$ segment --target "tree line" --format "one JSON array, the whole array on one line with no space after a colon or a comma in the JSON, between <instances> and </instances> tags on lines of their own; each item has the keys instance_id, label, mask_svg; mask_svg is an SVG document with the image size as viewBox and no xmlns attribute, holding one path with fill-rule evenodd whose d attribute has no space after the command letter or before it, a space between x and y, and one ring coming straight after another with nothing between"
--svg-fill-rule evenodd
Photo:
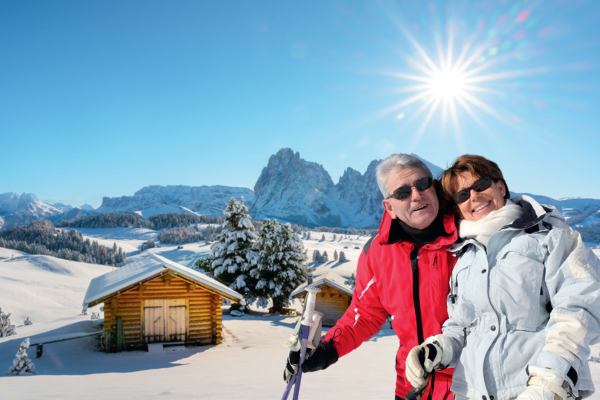
<instances>
[{"instance_id":1,"label":"tree line","mask_svg":"<svg viewBox=\"0 0 600 400\"><path fill-rule=\"evenodd\" d=\"M0 231L0 247L12 249L34 254L46 255L73 261L105 265L122 266L126 264L126 254L115 243L112 248L101 245L95 240L84 239L82 234L76 230L57 230L49 220L38 220L25 227L14 227Z\"/></svg>"},{"instance_id":2,"label":"tree line","mask_svg":"<svg viewBox=\"0 0 600 400\"><path fill-rule=\"evenodd\" d=\"M132 227L153 229L154 230L169 229L177 227L186 227L195 224L223 224L224 217L196 216L198 215L172 213L166 214L159 214L148 217L147 219L134 214L122 213L105 213L74 220L65 220L60 222L59 227L88 228L115 228L119 227L128 228Z\"/></svg>"}]
</instances>

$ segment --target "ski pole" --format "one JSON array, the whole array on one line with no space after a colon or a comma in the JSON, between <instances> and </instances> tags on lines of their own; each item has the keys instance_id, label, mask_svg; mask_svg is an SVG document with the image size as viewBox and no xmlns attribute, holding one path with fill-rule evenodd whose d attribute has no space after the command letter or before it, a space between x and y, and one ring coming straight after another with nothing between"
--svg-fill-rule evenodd
<instances>
[{"instance_id":1,"label":"ski pole","mask_svg":"<svg viewBox=\"0 0 600 400\"><path fill-rule=\"evenodd\" d=\"M320 289L316 288L307 288L308 294L304 306L303 320L301 321L302 336L300 354L300 358L298 366L298 371L289 380L281 400L287 400L292 387L297 381L297 384L294 393L294 399L298 398L300 382L300 377L302 373L301 366L304 361L306 352L307 344L311 326L314 325L313 318L314 309L316 297L316 293L320 292ZM286 346L290 346L287 343Z\"/></svg>"},{"instance_id":2,"label":"ski pole","mask_svg":"<svg viewBox=\"0 0 600 400\"><path fill-rule=\"evenodd\" d=\"M287 384L282 397L281 400L287 400L288 397L292 387L294 385L296 378L296 374L294 374L290 379ZM292 347L296 342L298 338L298 335L292 335L292 337L283 345L286 347ZM307 301L305 301L303 305L303 308L301 314L301 319L304 314L307 306Z\"/></svg>"},{"instance_id":3,"label":"ski pole","mask_svg":"<svg viewBox=\"0 0 600 400\"><path fill-rule=\"evenodd\" d=\"M305 359L307 345L310 329L314 324L312 314L313 316L316 299L316 294L321 290L313 287L307 289L307 304L303 320L302 319L303 331L303 336L301 344L300 358L294 390L293 400L298 400L299 393L302 375L302 365Z\"/></svg>"}]
</instances>

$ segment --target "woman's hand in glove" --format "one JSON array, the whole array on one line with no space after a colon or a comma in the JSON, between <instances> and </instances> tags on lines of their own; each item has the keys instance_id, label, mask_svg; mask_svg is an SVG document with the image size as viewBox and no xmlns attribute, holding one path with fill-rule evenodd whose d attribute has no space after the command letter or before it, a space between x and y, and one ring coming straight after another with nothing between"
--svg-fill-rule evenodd
<instances>
[{"instance_id":1,"label":"woman's hand in glove","mask_svg":"<svg viewBox=\"0 0 600 400\"><path fill-rule=\"evenodd\" d=\"M414 388L418 390L426 386L428 381L429 375L441 362L442 358L442 347L440 342L431 337L422 344L413 348L409 353L406 360L406 377Z\"/></svg>"}]
</instances>

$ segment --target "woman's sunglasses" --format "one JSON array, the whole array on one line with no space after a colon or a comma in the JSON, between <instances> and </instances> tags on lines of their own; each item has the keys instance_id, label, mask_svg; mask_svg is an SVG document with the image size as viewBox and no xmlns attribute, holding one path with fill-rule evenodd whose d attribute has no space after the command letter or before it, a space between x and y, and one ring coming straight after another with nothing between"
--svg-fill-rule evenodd
<instances>
[{"instance_id":1,"label":"woman's sunglasses","mask_svg":"<svg viewBox=\"0 0 600 400\"><path fill-rule=\"evenodd\" d=\"M412 187L415 187L418 191L422 192L428 189L432 186L433 181L431 177L423 177L416 180L414 185L410 186L406 185L401 186L394 190L394 192L385 199L394 198L398 200L402 200L408 198L412 193Z\"/></svg>"},{"instance_id":2,"label":"woman's sunglasses","mask_svg":"<svg viewBox=\"0 0 600 400\"><path fill-rule=\"evenodd\" d=\"M492 182L497 182L499 179L495 179L488 175L485 175L474 183L471 187L464 188L452 195L453 200L457 204L461 204L468 200L471 196L470 192L473 190L477 192L481 192L488 189L492 184Z\"/></svg>"}]
</instances>

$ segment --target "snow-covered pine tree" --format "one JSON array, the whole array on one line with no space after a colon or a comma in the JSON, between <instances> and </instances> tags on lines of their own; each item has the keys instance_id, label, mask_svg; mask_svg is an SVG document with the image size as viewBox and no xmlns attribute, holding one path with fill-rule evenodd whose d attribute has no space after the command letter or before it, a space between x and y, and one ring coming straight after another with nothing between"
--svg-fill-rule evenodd
<instances>
[{"instance_id":1,"label":"snow-covered pine tree","mask_svg":"<svg viewBox=\"0 0 600 400\"><path fill-rule=\"evenodd\" d=\"M252 289L256 284L256 280L248 275L251 266L248 260L249 253L252 249L253 244L257 239L251 219L248 213L248 209L244 204L243 196L238 202L233 196L229 201L224 211L225 219L222 232L218 235L217 239L211 246L210 265L198 265L205 273L244 295L246 302L251 303L255 299Z\"/></svg>"},{"instance_id":2,"label":"snow-covered pine tree","mask_svg":"<svg viewBox=\"0 0 600 400\"><path fill-rule=\"evenodd\" d=\"M0 337L5 337L17 334L16 330L15 329L15 325L12 325L10 319L10 313L8 314L3 313L1 307L0 310Z\"/></svg>"},{"instance_id":3,"label":"snow-covered pine tree","mask_svg":"<svg viewBox=\"0 0 600 400\"><path fill-rule=\"evenodd\" d=\"M276 221L265 218L259 231L258 240L254 245L254 251L252 255L252 267L250 274L257 282L253 290L258 298L257 306L266 307L269 297L274 302L270 312L282 312L284 306L288 306L290 293L304 281L304 273L301 266L306 260L306 253L303 244L298 235L294 233L290 224L281 224Z\"/></svg>"},{"instance_id":4,"label":"snow-covered pine tree","mask_svg":"<svg viewBox=\"0 0 600 400\"><path fill-rule=\"evenodd\" d=\"M339 261L340 263L347 262L348 260L345 255L344 251L340 251L339 256Z\"/></svg>"},{"instance_id":5,"label":"snow-covered pine tree","mask_svg":"<svg viewBox=\"0 0 600 400\"><path fill-rule=\"evenodd\" d=\"M307 239L311 240L309 239L311 239L311 234L309 230L307 233Z\"/></svg>"},{"instance_id":6,"label":"snow-covered pine tree","mask_svg":"<svg viewBox=\"0 0 600 400\"><path fill-rule=\"evenodd\" d=\"M326 251L325 250L321 256L321 261L319 262L324 263L325 263L329 261L328 259L328 255Z\"/></svg>"},{"instance_id":7,"label":"snow-covered pine tree","mask_svg":"<svg viewBox=\"0 0 600 400\"><path fill-rule=\"evenodd\" d=\"M333 241L335 241L337 237L337 236L335 233L333 236Z\"/></svg>"},{"instance_id":8,"label":"snow-covered pine tree","mask_svg":"<svg viewBox=\"0 0 600 400\"><path fill-rule=\"evenodd\" d=\"M333 257L334 261L338 261L338 255L337 250L334 250L334 254Z\"/></svg>"},{"instance_id":9,"label":"snow-covered pine tree","mask_svg":"<svg viewBox=\"0 0 600 400\"><path fill-rule=\"evenodd\" d=\"M29 318L28 316L24 322L24 325L30 325L34 324L32 322Z\"/></svg>"},{"instance_id":10,"label":"snow-covered pine tree","mask_svg":"<svg viewBox=\"0 0 600 400\"><path fill-rule=\"evenodd\" d=\"M13 362L13 366L9 367L8 374L19 375L35 374L35 367L33 362L29 359L26 351L30 344L29 338L26 338L21 344L19 349Z\"/></svg>"},{"instance_id":11,"label":"snow-covered pine tree","mask_svg":"<svg viewBox=\"0 0 600 400\"><path fill-rule=\"evenodd\" d=\"M315 250L313 254L314 254L314 262L321 263L321 258L322 258L321 254L319 250Z\"/></svg>"},{"instance_id":12,"label":"snow-covered pine tree","mask_svg":"<svg viewBox=\"0 0 600 400\"><path fill-rule=\"evenodd\" d=\"M322 236L321 241L325 241L325 236L323 233Z\"/></svg>"}]
</instances>

